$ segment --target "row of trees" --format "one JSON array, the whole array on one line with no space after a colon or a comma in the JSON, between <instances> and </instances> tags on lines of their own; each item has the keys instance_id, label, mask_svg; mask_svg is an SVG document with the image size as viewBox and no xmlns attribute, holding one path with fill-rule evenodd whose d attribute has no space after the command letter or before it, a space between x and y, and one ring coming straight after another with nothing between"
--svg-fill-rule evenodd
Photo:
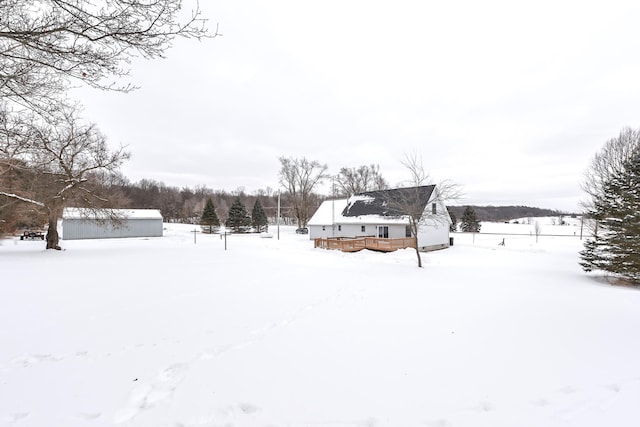
<instances>
[{"instance_id":1,"label":"row of trees","mask_svg":"<svg viewBox=\"0 0 640 427\"><path fill-rule=\"evenodd\" d=\"M264 210L259 199L255 202L250 216L243 202L237 197L228 212L225 224L226 227L237 233L250 231L251 227L256 232L268 231L268 220ZM216 212L212 199L208 198L199 224L203 227L203 231L210 233L217 232L221 224Z\"/></svg>"},{"instance_id":2,"label":"row of trees","mask_svg":"<svg viewBox=\"0 0 640 427\"><path fill-rule=\"evenodd\" d=\"M526 206L484 206L472 205L471 207L475 212L477 217L480 221L495 222L502 222L522 218L549 217L557 217L559 221L563 215L572 215L555 210ZM462 217L463 213L467 206L453 206L449 209L458 217Z\"/></svg>"},{"instance_id":3,"label":"row of trees","mask_svg":"<svg viewBox=\"0 0 640 427\"><path fill-rule=\"evenodd\" d=\"M169 186L157 181L146 179L133 183L120 175L90 176L89 181L93 187L100 187L96 192L108 196L109 206L115 208L159 209L166 222L198 224L204 211L208 199L212 199L221 222L225 223L230 208L237 198L246 206L254 206L258 201L269 221L274 222L278 203L278 195L272 188L261 189L248 194L242 187L232 191L210 189L205 186L198 186L194 188ZM45 210L32 208L31 204L7 198L4 204L0 205L0 233L11 232L17 228L42 227L47 221L47 214ZM281 223L292 224L296 221L293 215L290 198L285 192L281 196ZM309 207L311 215L324 197L313 193L310 198L312 202ZM65 200L67 206L76 206L74 199ZM24 186L30 181L24 180Z\"/></svg>"}]
</instances>

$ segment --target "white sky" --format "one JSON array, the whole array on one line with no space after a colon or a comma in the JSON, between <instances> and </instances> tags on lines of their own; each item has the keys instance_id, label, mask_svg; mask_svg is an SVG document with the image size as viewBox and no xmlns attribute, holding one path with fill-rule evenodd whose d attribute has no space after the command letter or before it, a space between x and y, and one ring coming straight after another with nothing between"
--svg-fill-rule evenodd
<instances>
[{"instance_id":1,"label":"white sky","mask_svg":"<svg viewBox=\"0 0 640 427\"><path fill-rule=\"evenodd\" d=\"M435 181L449 178L463 186L465 197L456 204L518 204L566 210L577 210L582 175L593 155L625 126L640 127L640 49L639 2L540 1L534 2L494 1L354 1L236 0L200 2L213 30L218 22L223 37L201 42L179 39L164 60L134 62L132 80L142 88L128 95L84 89L79 92L87 119L96 122L112 144L127 144L133 155L122 171L133 181L148 177L172 186L205 186L224 190L278 188L279 156L304 157L327 164L331 174L342 168L375 163L393 186L409 177L401 162L406 153L419 153Z\"/></svg>"}]
</instances>

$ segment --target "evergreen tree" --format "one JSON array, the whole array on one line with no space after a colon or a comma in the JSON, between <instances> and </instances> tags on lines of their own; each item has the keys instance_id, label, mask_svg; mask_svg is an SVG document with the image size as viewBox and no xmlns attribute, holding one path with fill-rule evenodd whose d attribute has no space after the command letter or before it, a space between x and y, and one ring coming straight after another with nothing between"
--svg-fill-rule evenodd
<instances>
[{"instance_id":1,"label":"evergreen tree","mask_svg":"<svg viewBox=\"0 0 640 427\"><path fill-rule=\"evenodd\" d=\"M451 222L449 231L452 232L456 232L457 230L457 219L454 213L448 208L446 209L448 210L451 220Z\"/></svg>"},{"instance_id":2,"label":"evergreen tree","mask_svg":"<svg viewBox=\"0 0 640 427\"><path fill-rule=\"evenodd\" d=\"M256 200L253 207L251 216L252 220L252 225L257 232L268 231L268 220L265 212L258 198Z\"/></svg>"},{"instance_id":3,"label":"evergreen tree","mask_svg":"<svg viewBox=\"0 0 640 427\"><path fill-rule=\"evenodd\" d=\"M200 222L200 225L203 226L203 231L210 233L215 232L220 225L220 222L215 210L215 208L211 197L208 197L205 205Z\"/></svg>"},{"instance_id":4,"label":"evergreen tree","mask_svg":"<svg viewBox=\"0 0 640 427\"><path fill-rule=\"evenodd\" d=\"M640 283L640 225L640 150L635 150L631 157L623 163L621 168L604 184L602 193L594 200L593 207L589 213L596 223L596 231L593 237L585 241L585 249L580 252L581 265L585 271L600 270L619 275L635 283Z\"/></svg>"},{"instance_id":5,"label":"evergreen tree","mask_svg":"<svg viewBox=\"0 0 640 427\"><path fill-rule=\"evenodd\" d=\"M251 225L251 219L248 213L244 204L240 200L240 198L236 198L229 210L227 219L224 225L228 228L232 228L233 232L247 232Z\"/></svg>"},{"instance_id":6,"label":"evergreen tree","mask_svg":"<svg viewBox=\"0 0 640 427\"><path fill-rule=\"evenodd\" d=\"M463 214L460 224L461 231L466 232L480 232L481 225L477 217L474 209L469 206L467 206Z\"/></svg>"}]
</instances>

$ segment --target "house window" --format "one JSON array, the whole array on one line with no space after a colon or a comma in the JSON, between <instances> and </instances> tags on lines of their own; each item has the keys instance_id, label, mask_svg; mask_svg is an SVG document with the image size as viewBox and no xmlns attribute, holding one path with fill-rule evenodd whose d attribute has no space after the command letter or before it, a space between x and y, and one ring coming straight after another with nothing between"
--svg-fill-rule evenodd
<instances>
[{"instance_id":1,"label":"house window","mask_svg":"<svg viewBox=\"0 0 640 427\"><path fill-rule=\"evenodd\" d=\"M361 232L365 232L366 231L366 227L367 226L363 225L361 227Z\"/></svg>"},{"instance_id":2,"label":"house window","mask_svg":"<svg viewBox=\"0 0 640 427\"><path fill-rule=\"evenodd\" d=\"M338 225L338 231L341 231L341 225Z\"/></svg>"},{"instance_id":3,"label":"house window","mask_svg":"<svg viewBox=\"0 0 640 427\"><path fill-rule=\"evenodd\" d=\"M433 215L437 214L437 209L436 205L437 207L436 203L433 203L432 206L432 214L435 214Z\"/></svg>"},{"instance_id":4,"label":"house window","mask_svg":"<svg viewBox=\"0 0 640 427\"><path fill-rule=\"evenodd\" d=\"M407 224L405 231L405 237L409 238L412 237L411 227L408 225Z\"/></svg>"},{"instance_id":5,"label":"house window","mask_svg":"<svg viewBox=\"0 0 640 427\"><path fill-rule=\"evenodd\" d=\"M388 226L378 226L378 237L381 238L389 238L389 230Z\"/></svg>"}]
</instances>

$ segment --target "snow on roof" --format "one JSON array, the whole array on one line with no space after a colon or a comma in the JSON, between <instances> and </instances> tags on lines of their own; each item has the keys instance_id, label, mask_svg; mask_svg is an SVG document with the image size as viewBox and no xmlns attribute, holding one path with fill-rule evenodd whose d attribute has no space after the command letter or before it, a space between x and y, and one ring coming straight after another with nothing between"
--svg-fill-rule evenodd
<instances>
[{"instance_id":1,"label":"snow on roof","mask_svg":"<svg viewBox=\"0 0 640 427\"><path fill-rule=\"evenodd\" d=\"M316 211L308 223L308 225L326 225L334 223L341 215L342 212L347 205L348 199L335 199L333 200L325 200Z\"/></svg>"},{"instance_id":2,"label":"snow on roof","mask_svg":"<svg viewBox=\"0 0 640 427\"><path fill-rule=\"evenodd\" d=\"M343 199L327 200L322 203L308 223L309 226L340 224L407 224L407 217L396 217L377 215L350 216L350 217L343 216L343 212L347 211L349 206L355 201L363 202L367 203L368 201L373 199L369 197L357 196L353 196L348 199Z\"/></svg>"},{"instance_id":3,"label":"snow on roof","mask_svg":"<svg viewBox=\"0 0 640 427\"><path fill-rule=\"evenodd\" d=\"M112 209L113 213L125 219L162 219L162 216L159 210L155 209ZM97 215L96 212L89 209L81 208L65 208L63 212L63 219L108 219L109 215L105 212Z\"/></svg>"},{"instance_id":4,"label":"snow on roof","mask_svg":"<svg viewBox=\"0 0 640 427\"><path fill-rule=\"evenodd\" d=\"M423 210L435 189L435 185L424 186L394 189L368 192L354 195L347 199L340 199L324 201L310 220L307 225L356 224L406 224L409 216L390 205L389 201L402 200L408 197L417 198Z\"/></svg>"}]
</instances>

